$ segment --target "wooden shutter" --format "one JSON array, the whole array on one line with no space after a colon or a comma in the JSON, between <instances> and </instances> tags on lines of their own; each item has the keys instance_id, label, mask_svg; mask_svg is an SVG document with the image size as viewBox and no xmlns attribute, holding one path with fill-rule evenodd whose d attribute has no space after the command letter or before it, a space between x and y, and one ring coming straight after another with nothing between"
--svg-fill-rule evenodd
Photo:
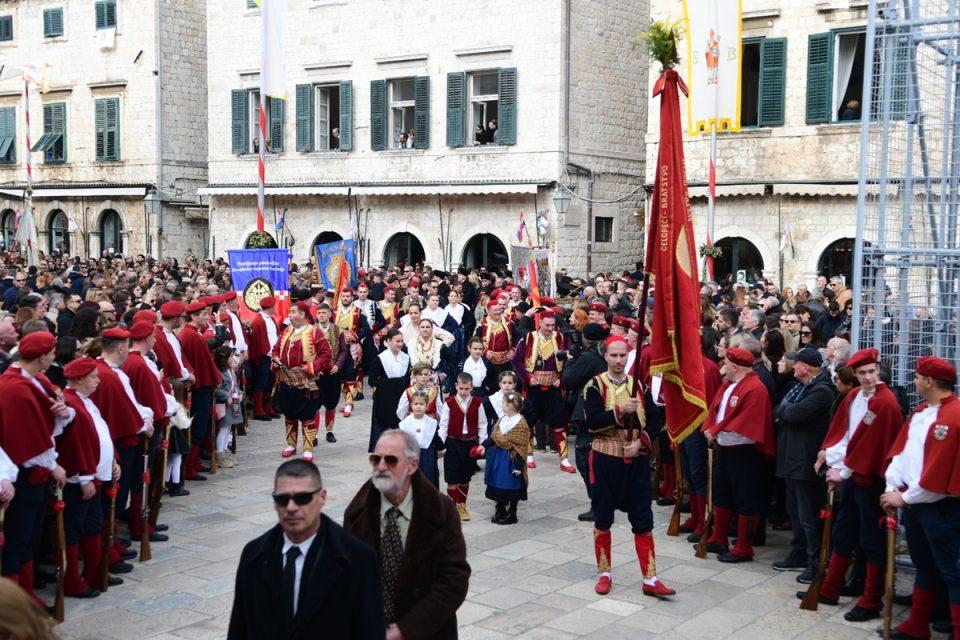
<instances>
[{"instance_id":1,"label":"wooden shutter","mask_svg":"<svg viewBox=\"0 0 960 640\"><path fill-rule=\"evenodd\" d=\"M54 37L63 35L63 8L52 8L44 11L43 15L44 25L44 37Z\"/></svg>"},{"instance_id":2,"label":"wooden shutter","mask_svg":"<svg viewBox=\"0 0 960 640\"><path fill-rule=\"evenodd\" d=\"M268 98L270 106L270 120L269 124L270 138L270 144L269 151L275 153L279 153L283 151L284 145L284 120L285 100Z\"/></svg>"},{"instance_id":3,"label":"wooden shutter","mask_svg":"<svg viewBox=\"0 0 960 640\"><path fill-rule=\"evenodd\" d=\"M759 101L759 126L780 126L784 124L785 109L786 51L787 42L786 38L767 38L761 41L760 54Z\"/></svg>"},{"instance_id":4,"label":"wooden shutter","mask_svg":"<svg viewBox=\"0 0 960 640\"><path fill-rule=\"evenodd\" d=\"M497 130L497 143L503 145L516 145L517 125L517 68L501 68L499 72L498 82L499 102L498 106L499 114L499 120Z\"/></svg>"},{"instance_id":5,"label":"wooden shutter","mask_svg":"<svg viewBox=\"0 0 960 640\"><path fill-rule=\"evenodd\" d=\"M231 93L232 123L232 152L235 154L247 154L249 149L248 128L248 92L245 90L233 90Z\"/></svg>"},{"instance_id":6,"label":"wooden shutter","mask_svg":"<svg viewBox=\"0 0 960 640\"><path fill-rule=\"evenodd\" d=\"M106 100L98 98L95 102L95 156L97 161L102 161L106 159Z\"/></svg>"},{"instance_id":7,"label":"wooden shutter","mask_svg":"<svg viewBox=\"0 0 960 640\"><path fill-rule=\"evenodd\" d=\"M833 50L834 33L811 34L808 38L806 122L810 124L831 122L832 118Z\"/></svg>"},{"instance_id":8,"label":"wooden shutter","mask_svg":"<svg viewBox=\"0 0 960 640\"><path fill-rule=\"evenodd\" d=\"M16 111L15 107L9 107L7 108L0 108L0 163L12 163L16 161Z\"/></svg>"},{"instance_id":9,"label":"wooden shutter","mask_svg":"<svg viewBox=\"0 0 960 640\"><path fill-rule=\"evenodd\" d=\"M430 85L428 76L419 76L415 78L415 99L414 122L414 148L419 149L427 149L429 145L430 95Z\"/></svg>"},{"instance_id":10,"label":"wooden shutter","mask_svg":"<svg viewBox=\"0 0 960 640\"><path fill-rule=\"evenodd\" d=\"M339 149L342 151L349 151L353 149L353 106L352 81L341 81L340 86L340 130Z\"/></svg>"},{"instance_id":11,"label":"wooden shutter","mask_svg":"<svg viewBox=\"0 0 960 640\"><path fill-rule=\"evenodd\" d=\"M105 5L106 25L108 28L112 27L116 27L117 23L116 14L116 0L106 0Z\"/></svg>"},{"instance_id":12,"label":"wooden shutter","mask_svg":"<svg viewBox=\"0 0 960 640\"><path fill-rule=\"evenodd\" d=\"M447 102L446 143L448 147L460 147L465 145L465 117L466 95L466 72L452 72L447 74Z\"/></svg>"},{"instance_id":13,"label":"wooden shutter","mask_svg":"<svg viewBox=\"0 0 960 640\"><path fill-rule=\"evenodd\" d=\"M119 160L120 134L119 109L119 98L110 98L105 100L105 160Z\"/></svg>"},{"instance_id":14,"label":"wooden shutter","mask_svg":"<svg viewBox=\"0 0 960 640\"><path fill-rule=\"evenodd\" d=\"M0 41L9 41L13 39L13 20L12 16L0 16Z\"/></svg>"},{"instance_id":15,"label":"wooden shutter","mask_svg":"<svg viewBox=\"0 0 960 640\"><path fill-rule=\"evenodd\" d=\"M314 149L314 86L310 84L297 84L296 89L296 150L300 152L308 152Z\"/></svg>"},{"instance_id":16,"label":"wooden shutter","mask_svg":"<svg viewBox=\"0 0 960 640\"><path fill-rule=\"evenodd\" d=\"M371 150L378 151L385 150L387 145L387 108L386 99L387 88L385 80L371 80L370 99L371 111L370 124Z\"/></svg>"}]
</instances>

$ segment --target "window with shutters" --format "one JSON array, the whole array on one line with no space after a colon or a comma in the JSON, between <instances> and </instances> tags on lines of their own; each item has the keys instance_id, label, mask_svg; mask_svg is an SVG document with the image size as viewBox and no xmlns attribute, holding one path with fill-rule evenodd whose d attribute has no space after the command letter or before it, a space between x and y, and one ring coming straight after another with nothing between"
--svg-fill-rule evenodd
<instances>
[{"instance_id":1,"label":"window with shutters","mask_svg":"<svg viewBox=\"0 0 960 640\"><path fill-rule=\"evenodd\" d=\"M13 16L8 15L4 16L0 16L0 42L9 41L13 40Z\"/></svg>"},{"instance_id":2,"label":"window with shutters","mask_svg":"<svg viewBox=\"0 0 960 640\"><path fill-rule=\"evenodd\" d=\"M52 37L56 37L64 35L63 8L60 7L44 10L43 15L44 33L44 37L48 38Z\"/></svg>"},{"instance_id":3,"label":"window with shutters","mask_svg":"<svg viewBox=\"0 0 960 640\"><path fill-rule=\"evenodd\" d=\"M784 125L786 68L786 38L745 38L742 45L741 68L741 128L779 126Z\"/></svg>"},{"instance_id":4,"label":"window with shutters","mask_svg":"<svg viewBox=\"0 0 960 640\"><path fill-rule=\"evenodd\" d=\"M259 8L257 4L256 5L256 0L245 0L247 9L257 9Z\"/></svg>"},{"instance_id":5,"label":"window with shutters","mask_svg":"<svg viewBox=\"0 0 960 640\"><path fill-rule=\"evenodd\" d=\"M840 32L835 34L834 48L832 120L837 121L860 121L860 104L863 90L864 62L866 39L865 31L857 32Z\"/></svg>"},{"instance_id":6,"label":"window with shutters","mask_svg":"<svg viewBox=\"0 0 960 640\"><path fill-rule=\"evenodd\" d=\"M61 163L66 161L66 103L49 103L43 105L43 134L31 149L31 152L43 152L44 163Z\"/></svg>"},{"instance_id":7,"label":"window with shutters","mask_svg":"<svg viewBox=\"0 0 960 640\"><path fill-rule=\"evenodd\" d=\"M117 24L117 5L116 0L100 0L95 3L95 17L97 29L103 29L116 28Z\"/></svg>"},{"instance_id":8,"label":"window with shutters","mask_svg":"<svg viewBox=\"0 0 960 640\"><path fill-rule=\"evenodd\" d=\"M11 164L16 162L16 107L7 107L5 108L0 108L0 164Z\"/></svg>"},{"instance_id":9,"label":"window with shutters","mask_svg":"<svg viewBox=\"0 0 960 640\"><path fill-rule=\"evenodd\" d=\"M470 123L471 141L473 145L496 144L500 141L497 129L499 118L499 75L497 70L471 73L468 78L468 86L470 110Z\"/></svg>"},{"instance_id":10,"label":"window with shutters","mask_svg":"<svg viewBox=\"0 0 960 640\"><path fill-rule=\"evenodd\" d=\"M404 78L388 81L389 102L388 117L389 117L388 128L390 132L389 143L389 148L415 148L415 128L416 94L415 78Z\"/></svg>"},{"instance_id":11,"label":"window with shutters","mask_svg":"<svg viewBox=\"0 0 960 640\"><path fill-rule=\"evenodd\" d=\"M116 161L120 159L120 122L119 115L120 109L119 98L105 98L95 100L95 149L96 161L100 162L111 161Z\"/></svg>"},{"instance_id":12,"label":"window with shutters","mask_svg":"<svg viewBox=\"0 0 960 640\"><path fill-rule=\"evenodd\" d=\"M284 100L274 100L268 97L265 102L265 120L267 127L265 138L268 153L280 153L283 149L283 126ZM246 110L248 118L247 152L252 154L259 153L260 116L260 90L250 90L247 95L248 103Z\"/></svg>"},{"instance_id":13,"label":"window with shutters","mask_svg":"<svg viewBox=\"0 0 960 640\"><path fill-rule=\"evenodd\" d=\"M340 84L316 85L314 100L314 151L338 150L340 141Z\"/></svg>"}]
</instances>

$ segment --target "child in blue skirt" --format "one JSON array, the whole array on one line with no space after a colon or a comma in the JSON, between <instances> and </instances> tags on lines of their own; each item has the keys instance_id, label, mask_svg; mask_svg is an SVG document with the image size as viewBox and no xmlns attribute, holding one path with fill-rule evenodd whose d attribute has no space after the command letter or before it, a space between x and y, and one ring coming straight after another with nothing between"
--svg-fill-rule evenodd
<instances>
[{"instance_id":1,"label":"child in blue skirt","mask_svg":"<svg viewBox=\"0 0 960 640\"><path fill-rule=\"evenodd\" d=\"M503 415L489 430L489 435L481 446L481 455L485 454L486 460L485 471L486 497L496 502L496 510L491 522L506 525L517 523L517 507L519 500L527 500L527 472L526 459L530 446L530 428L520 413L523 402L522 395L513 391L503 393Z\"/></svg>"},{"instance_id":2,"label":"child in blue skirt","mask_svg":"<svg viewBox=\"0 0 960 640\"><path fill-rule=\"evenodd\" d=\"M438 450L443 449L443 444L439 437L437 427L437 421L426 413L430 399L426 391L422 392L418 391L410 397L409 406L411 412L399 424L399 429L412 435L417 441L420 446L420 456L419 463L421 471L434 486L439 490Z\"/></svg>"}]
</instances>

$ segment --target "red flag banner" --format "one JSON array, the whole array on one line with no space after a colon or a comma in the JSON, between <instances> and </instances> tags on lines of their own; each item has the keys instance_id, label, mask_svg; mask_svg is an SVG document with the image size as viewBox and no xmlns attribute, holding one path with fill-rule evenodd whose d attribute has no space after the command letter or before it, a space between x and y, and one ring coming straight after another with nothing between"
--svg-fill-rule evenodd
<instances>
[{"instance_id":1,"label":"red flag banner","mask_svg":"<svg viewBox=\"0 0 960 640\"><path fill-rule=\"evenodd\" d=\"M646 256L646 270L655 280L651 350L650 374L662 375L667 427L672 442L679 443L700 426L706 416L707 407L700 338L701 312L696 252L685 170L679 110L679 90L688 91L675 70L667 69L656 82L653 95L661 97L660 116L660 138Z\"/></svg>"},{"instance_id":2,"label":"red flag banner","mask_svg":"<svg viewBox=\"0 0 960 640\"><path fill-rule=\"evenodd\" d=\"M531 258L529 265L530 294L535 308L541 306L541 299L539 283L539 276L536 261L535 259Z\"/></svg>"}]
</instances>

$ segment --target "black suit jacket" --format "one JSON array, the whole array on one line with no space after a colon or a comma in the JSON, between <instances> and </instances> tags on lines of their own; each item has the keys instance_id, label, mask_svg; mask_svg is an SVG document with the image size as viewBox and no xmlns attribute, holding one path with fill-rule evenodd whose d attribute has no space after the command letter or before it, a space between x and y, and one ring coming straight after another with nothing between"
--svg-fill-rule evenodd
<instances>
[{"instance_id":1,"label":"black suit jacket","mask_svg":"<svg viewBox=\"0 0 960 640\"><path fill-rule=\"evenodd\" d=\"M379 560L373 549L352 536L326 516L322 516L321 528L306 557L301 577L297 615L291 622L282 614L281 597L283 531L279 525L246 545L238 566L233 607L228 634L228 640L294 640L311 638L373 640L384 640L385 628Z\"/></svg>"}]
</instances>

